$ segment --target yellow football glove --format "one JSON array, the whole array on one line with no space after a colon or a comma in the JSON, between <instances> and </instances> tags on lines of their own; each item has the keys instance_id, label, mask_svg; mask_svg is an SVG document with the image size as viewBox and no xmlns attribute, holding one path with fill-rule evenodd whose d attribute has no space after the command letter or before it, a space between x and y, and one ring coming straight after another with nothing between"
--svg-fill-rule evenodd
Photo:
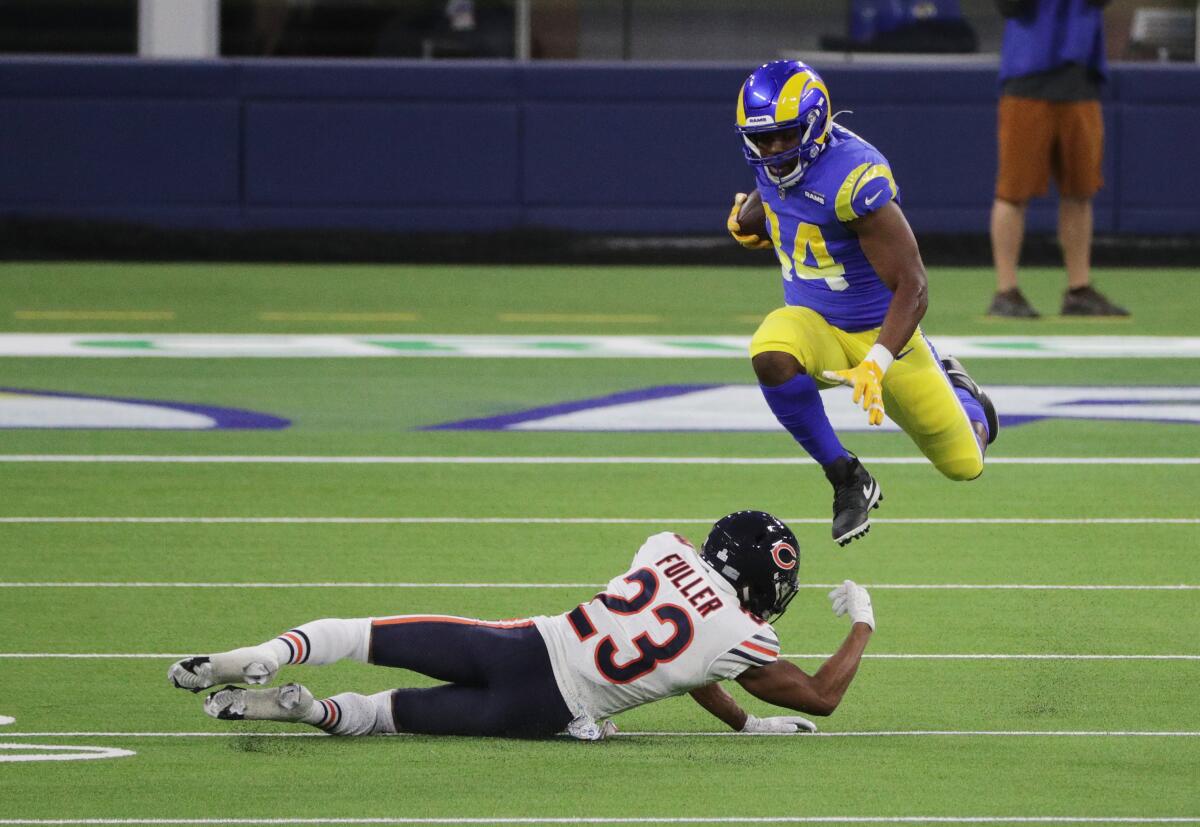
<instances>
[{"instance_id":1,"label":"yellow football glove","mask_svg":"<svg viewBox=\"0 0 1200 827\"><path fill-rule=\"evenodd\" d=\"M748 249L770 249L773 245L770 239L763 238L754 233L743 233L738 218L740 207L747 197L746 193L737 193L734 197L734 202L727 220L727 229L734 239L742 246Z\"/></svg>"},{"instance_id":2,"label":"yellow football glove","mask_svg":"<svg viewBox=\"0 0 1200 827\"><path fill-rule=\"evenodd\" d=\"M884 408L882 398L882 381L884 372L878 363L870 359L866 359L854 368L840 371L823 371L823 377L828 381L853 387L853 403L861 403L863 409L868 412L869 425L878 426L882 424L884 416Z\"/></svg>"}]
</instances>

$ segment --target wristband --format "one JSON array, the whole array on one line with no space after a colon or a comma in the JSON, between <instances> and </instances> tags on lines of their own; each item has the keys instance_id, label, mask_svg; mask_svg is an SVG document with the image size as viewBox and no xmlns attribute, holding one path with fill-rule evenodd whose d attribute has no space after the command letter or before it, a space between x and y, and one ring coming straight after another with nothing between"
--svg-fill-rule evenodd
<instances>
[{"instance_id":1,"label":"wristband","mask_svg":"<svg viewBox=\"0 0 1200 827\"><path fill-rule=\"evenodd\" d=\"M874 361L879 367L882 374L886 374L894 360L893 354L883 345L876 343L871 348L863 361Z\"/></svg>"}]
</instances>

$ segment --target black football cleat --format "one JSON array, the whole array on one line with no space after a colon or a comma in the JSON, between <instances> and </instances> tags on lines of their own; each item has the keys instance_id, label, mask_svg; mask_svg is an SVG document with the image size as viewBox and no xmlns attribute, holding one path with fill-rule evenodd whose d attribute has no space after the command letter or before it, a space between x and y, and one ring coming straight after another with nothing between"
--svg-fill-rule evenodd
<instances>
[{"instance_id":1,"label":"black football cleat","mask_svg":"<svg viewBox=\"0 0 1200 827\"><path fill-rule=\"evenodd\" d=\"M856 456L841 457L825 468L825 475L834 488L832 534L834 541L843 546L866 534L870 528L869 511L878 507L883 498L881 489L877 482L863 466Z\"/></svg>"},{"instance_id":2,"label":"black football cleat","mask_svg":"<svg viewBox=\"0 0 1200 827\"><path fill-rule=\"evenodd\" d=\"M982 406L985 416L989 433L987 444L991 445L996 439L1000 427L997 413L993 403L987 395L968 374L960 362L955 357L951 356L941 360L941 364L953 386L964 389L974 397Z\"/></svg>"}]
</instances>

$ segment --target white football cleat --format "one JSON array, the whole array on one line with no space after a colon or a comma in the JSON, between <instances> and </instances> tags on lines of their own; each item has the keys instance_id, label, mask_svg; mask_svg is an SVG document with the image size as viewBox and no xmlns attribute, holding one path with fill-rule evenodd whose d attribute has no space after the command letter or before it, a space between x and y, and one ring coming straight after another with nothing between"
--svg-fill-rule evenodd
<instances>
[{"instance_id":1,"label":"white football cleat","mask_svg":"<svg viewBox=\"0 0 1200 827\"><path fill-rule=\"evenodd\" d=\"M293 722L302 721L310 712L315 701L311 691L299 684L292 683L281 686L262 689L247 689L230 685L209 695L204 702L204 711L211 717L224 720L263 720Z\"/></svg>"},{"instance_id":2,"label":"white football cleat","mask_svg":"<svg viewBox=\"0 0 1200 827\"><path fill-rule=\"evenodd\" d=\"M169 668L168 678L173 686L196 693L220 683L241 682L256 685L270 683L280 667L273 655L262 647L246 647L208 656L189 657L175 663Z\"/></svg>"}]
</instances>

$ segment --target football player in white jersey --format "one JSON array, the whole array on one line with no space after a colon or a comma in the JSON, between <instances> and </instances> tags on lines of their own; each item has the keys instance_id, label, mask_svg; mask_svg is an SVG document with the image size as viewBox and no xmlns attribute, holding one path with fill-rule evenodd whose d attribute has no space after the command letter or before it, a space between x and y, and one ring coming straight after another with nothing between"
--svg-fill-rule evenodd
<instances>
[{"instance_id":1,"label":"football player in white jersey","mask_svg":"<svg viewBox=\"0 0 1200 827\"><path fill-rule=\"evenodd\" d=\"M260 689L227 686L208 695L203 709L214 718L303 722L340 736L403 732L438 734L543 737L566 731L578 738L597 741L616 730L609 717L626 709L685 692L734 730L748 734L815 732L812 721L793 715L759 718L744 712L719 682L734 679L754 697L789 710L821 716L834 712L853 678L875 624L870 597L865 589L848 580L830 593L835 615L849 615L852 629L839 649L811 676L780 656L780 642L770 623L781 615L797 592L798 542L786 525L765 512L741 511L718 520L699 552L681 536L663 532L647 539L627 571L591 600L557 616L499 621L424 615L319 620L304 624L260 645L181 660L170 667L168 678L174 686L198 693L222 682L269 684L283 664L321 665L348 659L417 671L446 683L432 688L392 690L369 696L346 692L319 701L299 683Z\"/></svg>"}]
</instances>

